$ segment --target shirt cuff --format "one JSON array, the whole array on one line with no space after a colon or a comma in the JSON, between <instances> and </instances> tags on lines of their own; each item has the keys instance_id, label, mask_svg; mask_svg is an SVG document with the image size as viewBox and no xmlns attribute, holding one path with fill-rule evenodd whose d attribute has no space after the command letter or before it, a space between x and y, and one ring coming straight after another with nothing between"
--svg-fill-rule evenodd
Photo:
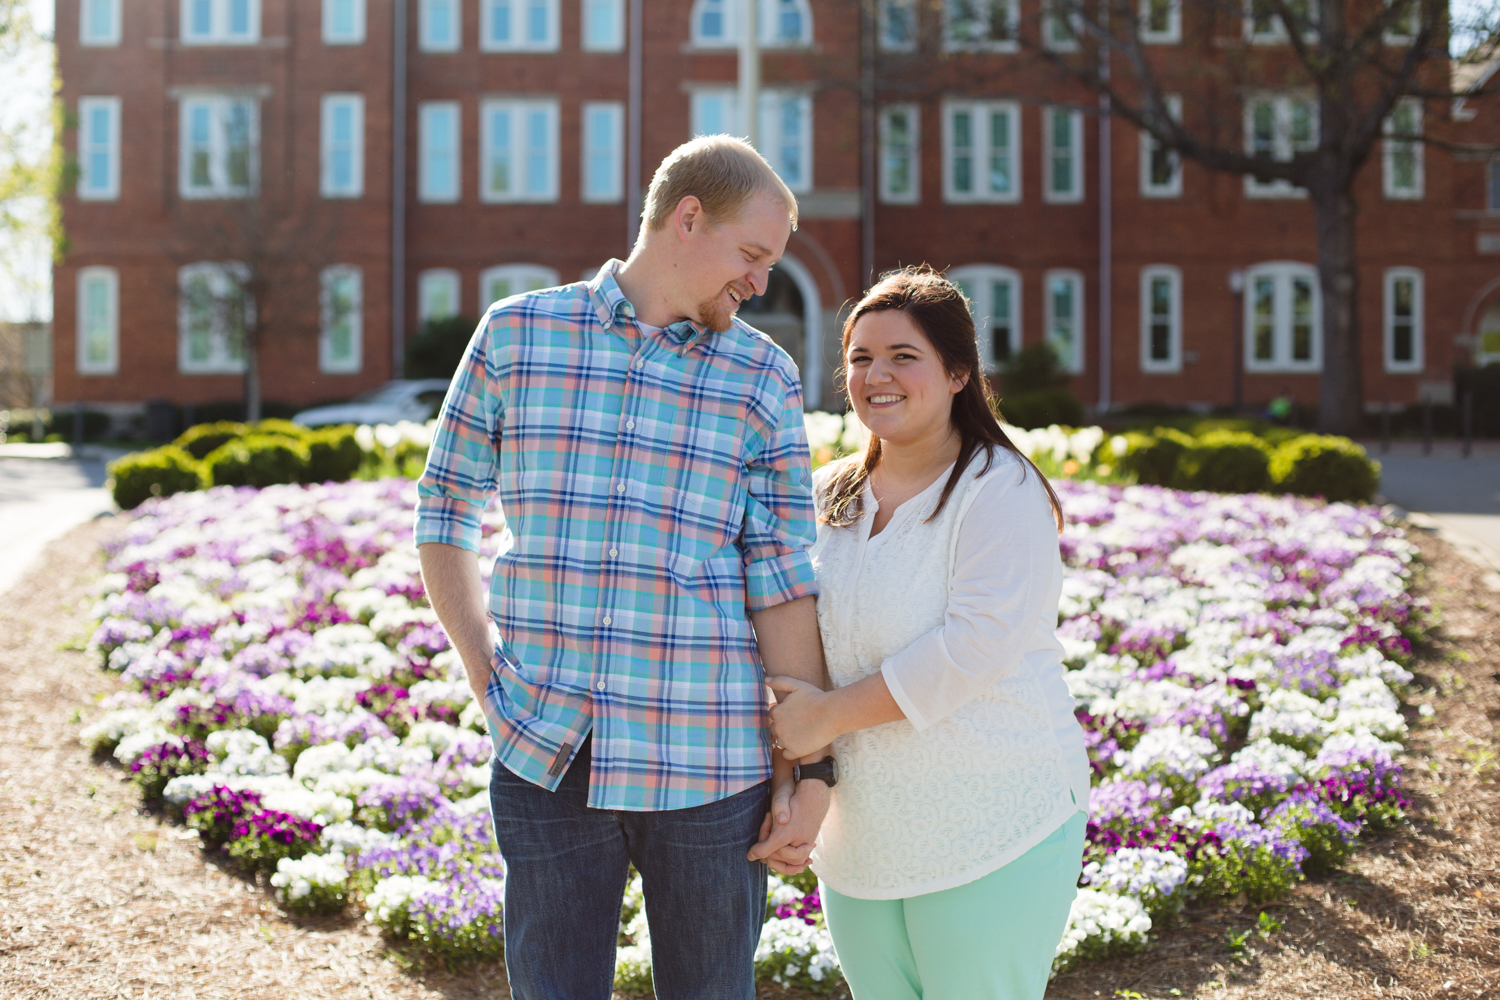
<instances>
[{"instance_id":1,"label":"shirt cuff","mask_svg":"<svg viewBox=\"0 0 1500 1000\"><path fill-rule=\"evenodd\" d=\"M881 674L893 699L901 709L907 720L920 732L932 724L925 716L902 686L898 678L896 666L888 659L881 665Z\"/></svg>"},{"instance_id":2,"label":"shirt cuff","mask_svg":"<svg viewBox=\"0 0 1500 1000\"><path fill-rule=\"evenodd\" d=\"M751 611L758 611L807 596L814 596L819 592L809 553L797 551L780 556L759 560L746 564L746 608Z\"/></svg>"},{"instance_id":3,"label":"shirt cuff","mask_svg":"<svg viewBox=\"0 0 1500 1000\"><path fill-rule=\"evenodd\" d=\"M439 543L479 552L482 533L479 508L467 501L454 497L419 496L416 511L414 544Z\"/></svg>"}]
</instances>

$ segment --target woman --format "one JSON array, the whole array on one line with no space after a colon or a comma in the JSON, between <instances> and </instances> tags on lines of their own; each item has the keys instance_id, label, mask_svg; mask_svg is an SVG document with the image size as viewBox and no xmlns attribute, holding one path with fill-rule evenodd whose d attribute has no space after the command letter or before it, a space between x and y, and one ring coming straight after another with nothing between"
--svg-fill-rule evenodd
<instances>
[{"instance_id":1,"label":"woman","mask_svg":"<svg viewBox=\"0 0 1500 1000\"><path fill-rule=\"evenodd\" d=\"M1063 524L1059 501L1041 474L1010 444L987 403L972 319L959 288L930 270L908 268L886 276L856 305L843 330L848 396L871 436L864 452L818 471L814 484L819 521L814 561L821 589L817 613L834 690L824 692L793 678L770 678L779 700L770 717L775 743L792 759L833 743L840 773L812 861L837 954L856 1000L1041 1000L1079 876L1090 774L1082 736L1065 683L1055 628L1063 574L1056 534Z\"/></svg>"}]
</instances>

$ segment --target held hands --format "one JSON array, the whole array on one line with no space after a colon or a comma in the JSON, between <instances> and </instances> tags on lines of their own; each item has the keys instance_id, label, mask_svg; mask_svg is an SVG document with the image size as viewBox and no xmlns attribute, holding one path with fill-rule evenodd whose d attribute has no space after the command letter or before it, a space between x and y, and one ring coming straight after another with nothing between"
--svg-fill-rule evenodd
<instances>
[{"instance_id":1,"label":"held hands","mask_svg":"<svg viewBox=\"0 0 1500 1000\"><path fill-rule=\"evenodd\" d=\"M759 841L748 851L747 860L763 861L774 871L781 875L799 874L806 866L808 858L816 843L816 836L829 805L828 787L822 782L815 780L801 782L799 787L789 780L774 788L771 807L760 828Z\"/></svg>"},{"instance_id":2,"label":"held hands","mask_svg":"<svg viewBox=\"0 0 1500 1000\"><path fill-rule=\"evenodd\" d=\"M775 745L780 747L785 758L794 761L810 755L827 746L841 733L832 717L830 693L804 681L786 676L771 676L766 683L777 694L777 703L770 711L770 725Z\"/></svg>"}]
</instances>

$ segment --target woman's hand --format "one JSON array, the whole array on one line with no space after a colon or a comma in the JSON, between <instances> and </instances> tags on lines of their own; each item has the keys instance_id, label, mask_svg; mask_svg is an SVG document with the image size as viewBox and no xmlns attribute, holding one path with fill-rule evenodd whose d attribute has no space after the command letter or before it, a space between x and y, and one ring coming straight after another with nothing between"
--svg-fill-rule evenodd
<instances>
[{"instance_id":1,"label":"woman's hand","mask_svg":"<svg viewBox=\"0 0 1500 1000\"><path fill-rule=\"evenodd\" d=\"M774 676L767 679L767 684L777 695L777 703L770 711L772 736L786 758L793 761L812 754L831 743L841 732L836 726L832 710L832 695L807 682L787 676Z\"/></svg>"}]
</instances>

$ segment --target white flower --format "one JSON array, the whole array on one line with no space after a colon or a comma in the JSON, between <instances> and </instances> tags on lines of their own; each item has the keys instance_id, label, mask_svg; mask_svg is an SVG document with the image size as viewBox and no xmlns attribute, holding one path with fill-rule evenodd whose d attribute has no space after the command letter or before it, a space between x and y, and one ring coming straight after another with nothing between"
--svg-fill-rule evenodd
<instances>
[{"instance_id":1,"label":"white flower","mask_svg":"<svg viewBox=\"0 0 1500 1000\"><path fill-rule=\"evenodd\" d=\"M1082 952L1102 955L1114 950L1137 949L1145 944L1152 922L1142 903L1130 897L1099 890L1086 888L1079 890L1071 906L1067 924L1056 950L1052 970L1053 975L1068 968Z\"/></svg>"},{"instance_id":2,"label":"white flower","mask_svg":"<svg viewBox=\"0 0 1500 1000\"><path fill-rule=\"evenodd\" d=\"M283 757L274 753L265 739L250 729L212 731L206 738L207 748L215 759L209 770L222 774L245 775L262 775L285 774L289 769L287 762Z\"/></svg>"},{"instance_id":3,"label":"white flower","mask_svg":"<svg viewBox=\"0 0 1500 1000\"><path fill-rule=\"evenodd\" d=\"M277 896L284 901L298 901L308 896L317 888L334 888L346 885L348 877L344 856L338 852L325 855L311 854L299 859L283 858L277 862L277 869L270 879L271 885L277 889Z\"/></svg>"},{"instance_id":4,"label":"white flower","mask_svg":"<svg viewBox=\"0 0 1500 1000\"><path fill-rule=\"evenodd\" d=\"M369 849L388 845L395 840L394 836L376 829L364 827L348 821L344 821L326 825L320 835L320 845L331 853L343 855L356 854Z\"/></svg>"},{"instance_id":5,"label":"white flower","mask_svg":"<svg viewBox=\"0 0 1500 1000\"><path fill-rule=\"evenodd\" d=\"M1157 771L1184 779L1194 779L1208 771L1217 755L1217 749L1211 741L1183 727L1163 726L1147 730L1133 750L1121 754L1120 768L1123 775L1133 777Z\"/></svg>"}]
</instances>

